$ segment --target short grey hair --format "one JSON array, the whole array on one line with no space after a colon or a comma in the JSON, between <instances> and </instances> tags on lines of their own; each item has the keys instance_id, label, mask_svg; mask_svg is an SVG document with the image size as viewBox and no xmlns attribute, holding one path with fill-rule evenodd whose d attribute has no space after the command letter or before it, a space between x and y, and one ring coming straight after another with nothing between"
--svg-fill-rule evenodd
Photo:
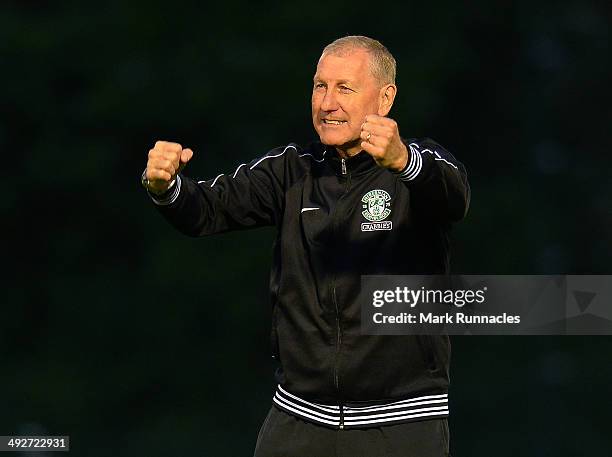
<instances>
[{"instance_id":1,"label":"short grey hair","mask_svg":"<svg viewBox=\"0 0 612 457\"><path fill-rule=\"evenodd\" d=\"M369 53L370 57L370 69L372 74L382 85L387 84L395 84L396 72L396 60L384 45L377 40L364 36L345 36L334 41L324 48L321 57L327 54L339 56L345 56L357 49L362 49Z\"/></svg>"}]
</instances>

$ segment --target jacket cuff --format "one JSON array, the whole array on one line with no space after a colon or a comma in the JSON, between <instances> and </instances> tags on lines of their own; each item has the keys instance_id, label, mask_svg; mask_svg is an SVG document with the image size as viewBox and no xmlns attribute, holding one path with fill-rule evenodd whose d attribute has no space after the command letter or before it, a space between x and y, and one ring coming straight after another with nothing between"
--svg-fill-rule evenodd
<instances>
[{"instance_id":1,"label":"jacket cuff","mask_svg":"<svg viewBox=\"0 0 612 457\"><path fill-rule=\"evenodd\" d=\"M398 172L393 172L400 180L405 181L412 181L416 179L422 169L423 163L423 159L420 152L414 144L409 145L410 153L410 159L404 169Z\"/></svg>"}]
</instances>

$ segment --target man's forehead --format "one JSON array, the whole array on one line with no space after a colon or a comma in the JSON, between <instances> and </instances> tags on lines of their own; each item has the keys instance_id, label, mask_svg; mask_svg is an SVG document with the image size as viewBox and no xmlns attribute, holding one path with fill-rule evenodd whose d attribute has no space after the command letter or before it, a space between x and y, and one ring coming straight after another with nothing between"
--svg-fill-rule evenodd
<instances>
[{"instance_id":1,"label":"man's forehead","mask_svg":"<svg viewBox=\"0 0 612 457\"><path fill-rule=\"evenodd\" d=\"M317 79L352 80L361 79L369 74L368 62L369 64L369 55L366 50L356 49L348 53L339 55L337 54L323 54L319 60L314 78Z\"/></svg>"}]
</instances>

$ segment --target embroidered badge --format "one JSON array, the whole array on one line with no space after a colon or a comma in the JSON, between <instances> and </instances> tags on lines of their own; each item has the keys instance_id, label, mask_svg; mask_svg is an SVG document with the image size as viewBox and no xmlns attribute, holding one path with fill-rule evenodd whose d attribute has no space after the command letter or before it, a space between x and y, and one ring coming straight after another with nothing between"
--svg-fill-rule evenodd
<instances>
[{"instance_id":1,"label":"embroidered badge","mask_svg":"<svg viewBox=\"0 0 612 457\"><path fill-rule=\"evenodd\" d=\"M368 192L361 198L362 206L362 215L371 223L361 223L361 231L392 230L392 221L384 221L391 213L390 204L391 196L385 190L376 189Z\"/></svg>"}]
</instances>

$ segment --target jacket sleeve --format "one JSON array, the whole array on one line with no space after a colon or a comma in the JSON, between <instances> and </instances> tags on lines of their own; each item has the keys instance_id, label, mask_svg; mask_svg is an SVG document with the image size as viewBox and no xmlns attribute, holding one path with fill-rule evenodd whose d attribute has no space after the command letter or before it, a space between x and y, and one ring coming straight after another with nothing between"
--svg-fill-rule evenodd
<instances>
[{"instance_id":1,"label":"jacket sleeve","mask_svg":"<svg viewBox=\"0 0 612 457\"><path fill-rule=\"evenodd\" d=\"M278 148L261 157L250 162L241 164L231 174L220 174L213 179L197 181L181 174L177 176L176 183L166 194L159 196L149 194L157 209L167 221L182 233L194 237L277 224L281 219L284 208L284 193L287 171L287 155L298 153L296 146L291 144L285 147Z\"/></svg>"},{"instance_id":2,"label":"jacket sleeve","mask_svg":"<svg viewBox=\"0 0 612 457\"><path fill-rule=\"evenodd\" d=\"M468 211L470 199L470 189L465 168L455 157L441 146L429 138L421 140L413 140L405 142L408 148L409 154L408 165L396 175L411 189L411 199L416 211L436 219L448 222L455 222L464 218Z\"/></svg>"}]
</instances>

